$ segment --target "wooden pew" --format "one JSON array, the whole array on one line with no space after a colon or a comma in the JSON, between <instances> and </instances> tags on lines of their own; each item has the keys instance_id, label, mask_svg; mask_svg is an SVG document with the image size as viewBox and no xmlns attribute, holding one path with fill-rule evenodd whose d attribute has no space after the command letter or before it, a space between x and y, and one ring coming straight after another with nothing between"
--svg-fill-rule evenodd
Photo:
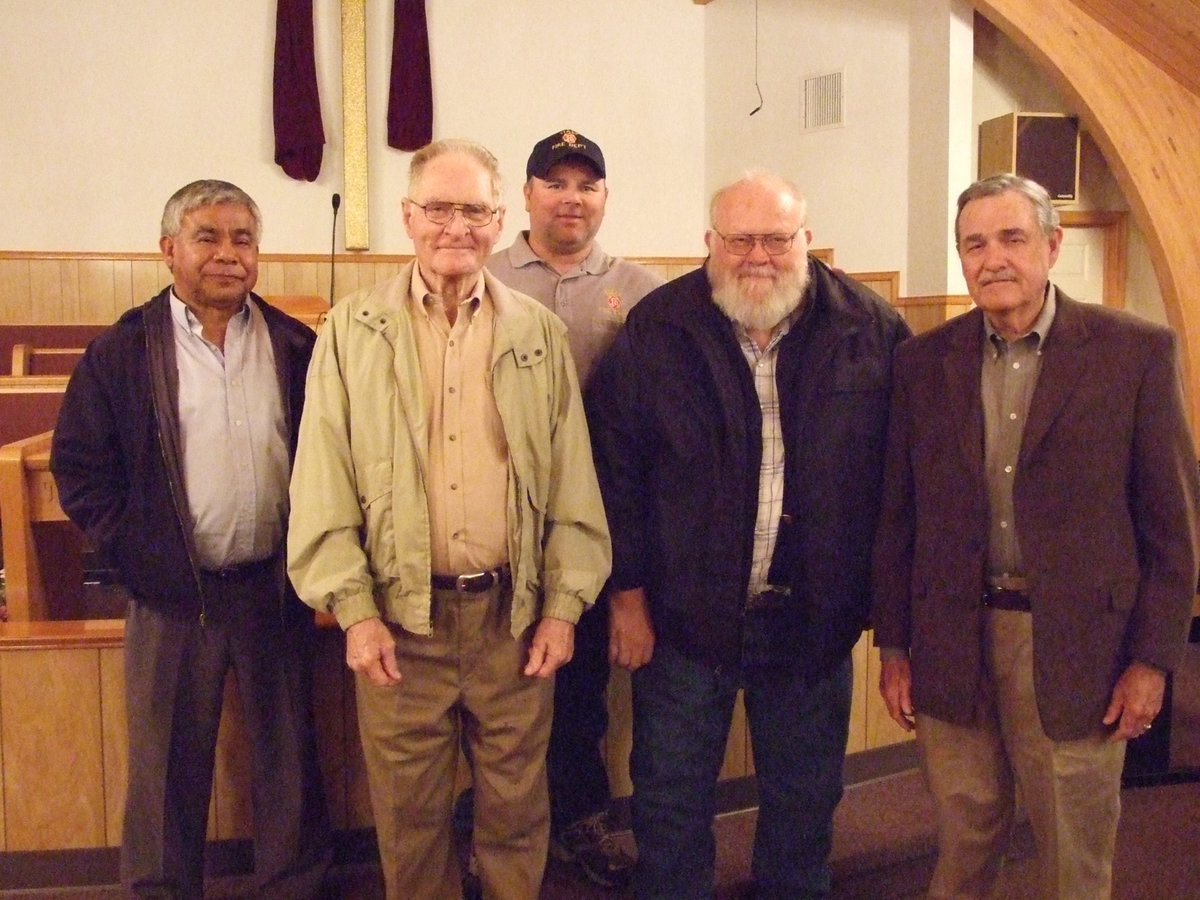
<instances>
[{"instance_id":1,"label":"wooden pew","mask_svg":"<svg viewBox=\"0 0 1200 900\"><path fill-rule=\"evenodd\" d=\"M319 330L325 319L330 309L328 301L324 298L316 295L298 294L274 294L263 296L264 301L307 324L312 329Z\"/></svg>"},{"instance_id":2,"label":"wooden pew","mask_svg":"<svg viewBox=\"0 0 1200 900\"><path fill-rule=\"evenodd\" d=\"M95 337L108 328L107 324L25 323L18 324L6 323L0 325L0 376L22 374L11 367L19 345L35 348L39 354L46 350L66 348L73 348L72 352L77 354ZM41 374L36 367L23 374ZM43 374L69 374L69 370L65 372L49 371Z\"/></svg>"},{"instance_id":3,"label":"wooden pew","mask_svg":"<svg viewBox=\"0 0 1200 900\"><path fill-rule=\"evenodd\" d=\"M11 364L11 373L15 376L69 376L75 365L83 355L85 347L41 347L22 342L13 345Z\"/></svg>"},{"instance_id":4,"label":"wooden pew","mask_svg":"<svg viewBox=\"0 0 1200 900\"><path fill-rule=\"evenodd\" d=\"M49 470L49 455L52 432L47 432L0 446L0 520L3 524L2 535L8 612L11 622L78 618L72 612L80 607L84 574L83 565L84 540L81 531L68 521L59 504L56 485Z\"/></svg>"},{"instance_id":5,"label":"wooden pew","mask_svg":"<svg viewBox=\"0 0 1200 900\"><path fill-rule=\"evenodd\" d=\"M65 375L50 376L0 376L0 446L21 439L50 430L55 426L68 379Z\"/></svg>"}]
</instances>

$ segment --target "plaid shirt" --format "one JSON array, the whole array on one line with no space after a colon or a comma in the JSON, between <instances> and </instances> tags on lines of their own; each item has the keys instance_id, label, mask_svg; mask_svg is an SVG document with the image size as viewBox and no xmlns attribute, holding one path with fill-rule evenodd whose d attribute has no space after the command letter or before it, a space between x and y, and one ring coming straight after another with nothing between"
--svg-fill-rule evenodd
<instances>
[{"instance_id":1,"label":"plaid shirt","mask_svg":"<svg viewBox=\"0 0 1200 900\"><path fill-rule=\"evenodd\" d=\"M785 319L764 349L760 349L740 324L735 324L735 331L744 355L751 368L762 417L762 456L760 465L758 507L754 532L754 548L749 589L751 595L768 587L768 572L774 551L780 518L782 514L784 486L784 450L776 375L779 343L790 329L793 320L790 316Z\"/></svg>"}]
</instances>

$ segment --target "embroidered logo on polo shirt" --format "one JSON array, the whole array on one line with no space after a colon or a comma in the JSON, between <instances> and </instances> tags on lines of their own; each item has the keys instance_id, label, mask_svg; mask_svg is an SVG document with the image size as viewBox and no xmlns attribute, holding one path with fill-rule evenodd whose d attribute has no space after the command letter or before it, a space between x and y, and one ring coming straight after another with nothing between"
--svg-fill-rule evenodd
<instances>
[{"instance_id":1,"label":"embroidered logo on polo shirt","mask_svg":"<svg viewBox=\"0 0 1200 900\"><path fill-rule=\"evenodd\" d=\"M606 289L606 300L608 305L612 310L616 311L621 309L622 303L619 292L615 289Z\"/></svg>"}]
</instances>

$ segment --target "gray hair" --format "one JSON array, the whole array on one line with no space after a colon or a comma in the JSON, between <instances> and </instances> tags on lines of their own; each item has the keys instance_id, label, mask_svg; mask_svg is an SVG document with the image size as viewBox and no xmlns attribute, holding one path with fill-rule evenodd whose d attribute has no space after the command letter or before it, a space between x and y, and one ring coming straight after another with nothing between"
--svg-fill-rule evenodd
<instances>
[{"instance_id":1,"label":"gray hair","mask_svg":"<svg viewBox=\"0 0 1200 900\"><path fill-rule=\"evenodd\" d=\"M1018 193L1028 199L1034 210L1039 227L1047 238L1051 238L1060 225L1059 214L1045 188L1033 180L1011 173L1004 173L990 176L976 181L960 194L957 201L957 210L954 226L956 245L959 240L959 223L964 207L971 201L1010 192Z\"/></svg>"},{"instance_id":2,"label":"gray hair","mask_svg":"<svg viewBox=\"0 0 1200 900\"><path fill-rule=\"evenodd\" d=\"M410 161L408 191L411 196L419 183L429 162L438 157L450 154L459 154L467 156L477 161L489 176L491 184L493 205L499 206L502 189L501 176L497 159L489 150L479 143L464 139L444 139L431 142L417 150Z\"/></svg>"},{"instance_id":3,"label":"gray hair","mask_svg":"<svg viewBox=\"0 0 1200 900\"><path fill-rule=\"evenodd\" d=\"M767 170L753 169L747 171L739 178L715 191L709 203L709 221L712 228L716 227L715 214L721 200L732 190L747 184L757 184L779 191L792 197L796 202L800 211L800 226L805 227L807 216L807 201L798 186L789 180Z\"/></svg>"},{"instance_id":4,"label":"gray hair","mask_svg":"<svg viewBox=\"0 0 1200 900\"><path fill-rule=\"evenodd\" d=\"M263 226L261 212L255 202L244 190L229 182L212 179L196 180L177 190L165 204L161 224L161 236L166 237L177 237L182 227L182 220L189 213L201 207L225 204L234 204L246 207L255 221L254 239L257 244L261 240Z\"/></svg>"}]
</instances>

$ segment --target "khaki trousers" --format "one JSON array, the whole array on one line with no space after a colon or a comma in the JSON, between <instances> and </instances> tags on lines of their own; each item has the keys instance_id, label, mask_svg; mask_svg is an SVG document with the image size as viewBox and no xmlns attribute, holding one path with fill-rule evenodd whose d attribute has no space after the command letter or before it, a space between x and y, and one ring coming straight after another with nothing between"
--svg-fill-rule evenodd
<instances>
[{"instance_id":1,"label":"khaki trousers","mask_svg":"<svg viewBox=\"0 0 1200 900\"><path fill-rule=\"evenodd\" d=\"M388 900L460 900L461 872L451 833L455 778L461 739L467 743L474 772L474 847L485 900L535 900L539 895L549 841L549 811L545 760L553 701L553 681L523 676L529 640L514 639L510 632L510 596L506 587L479 594L433 591L433 635L420 637L393 625L402 682L397 686L379 688L360 675L356 681L357 705L376 829Z\"/></svg>"},{"instance_id":2,"label":"khaki trousers","mask_svg":"<svg viewBox=\"0 0 1200 900\"><path fill-rule=\"evenodd\" d=\"M1125 742L1110 742L1098 721L1096 733L1078 741L1055 742L1043 733L1033 688L1031 615L1021 612L988 609L985 634L985 670L975 726L957 726L922 714L917 717L917 737L922 749L926 776L937 808L939 856L929 893L930 898L981 898L994 896L1013 823L1018 790L1028 815L1037 851L1042 895L1047 900L1104 900L1111 896L1111 871L1120 807L1120 784L1125 752Z\"/></svg>"}]
</instances>

